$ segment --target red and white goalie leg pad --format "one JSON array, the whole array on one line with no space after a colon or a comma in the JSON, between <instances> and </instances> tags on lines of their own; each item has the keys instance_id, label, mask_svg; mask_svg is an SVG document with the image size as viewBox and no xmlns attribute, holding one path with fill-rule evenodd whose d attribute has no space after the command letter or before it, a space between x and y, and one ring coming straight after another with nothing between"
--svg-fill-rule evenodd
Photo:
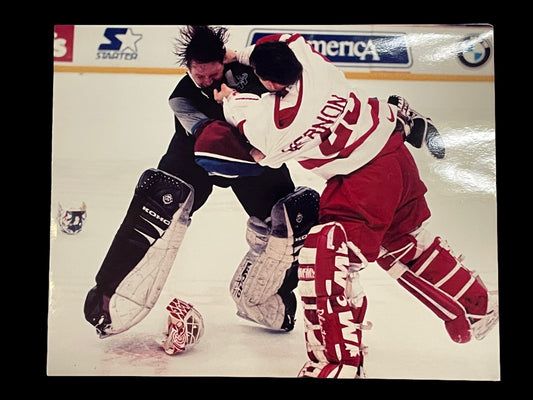
<instances>
[{"instance_id":1,"label":"red and white goalie leg pad","mask_svg":"<svg viewBox=\"0 0 533 400\"><path fill-rule=\"evenodd\" d=\"M358 271L362 265L351 265L348 256L349 249L344 228L339 223L328 223L312 227L300 253L298 274L299 286L304 312L305 336L308 355L310 359L299 372L298 377L341 378L359 378L364 376L363 363L362 328L368 302L358 280Z\"/></svg>"},{"instance_id":2,"label":"red and white goalie leg pad","mask_svg":"<svg viewBox=\"0 0 533 400\"><path fill-rule=\"evenodd\" d=\"M377 262L385 270L406 289L423 303L440 318L444 321L446 330L453 341L460 343L468 343L471 339L472 335L479 340L483 339L490 330L498 321L497 292L489 292L477 274L465 267L462 263L462 257L456 257L445 241L430 234L421 228L404 239L404 243L399 246L391 246L393 250L383 248Z\"/></svg>"}]
</instances>

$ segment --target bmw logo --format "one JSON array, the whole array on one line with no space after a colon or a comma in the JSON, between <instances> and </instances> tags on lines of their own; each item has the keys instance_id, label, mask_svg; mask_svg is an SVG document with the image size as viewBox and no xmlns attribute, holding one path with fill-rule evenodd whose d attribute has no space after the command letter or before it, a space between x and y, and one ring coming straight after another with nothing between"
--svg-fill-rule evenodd
<instances>
[{"instance_id":1,"label":"bmw logo","mask_svg":"<svg viewBox=\"0 0 533 400\"><path fill-rule=\"evenodd\" d=\"M489 41L476 36L470 36L463 39L459 46L458 59L465 65L469 67L479 67L484 64L489 58L491 54L491 47Z\"/></svg>"}]
</instances>

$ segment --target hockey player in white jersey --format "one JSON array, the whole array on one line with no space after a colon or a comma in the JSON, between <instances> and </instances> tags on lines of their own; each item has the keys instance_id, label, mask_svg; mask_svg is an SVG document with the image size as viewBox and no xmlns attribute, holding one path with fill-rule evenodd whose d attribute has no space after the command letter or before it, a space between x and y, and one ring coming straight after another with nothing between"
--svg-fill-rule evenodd
<instances>
[{"instance_id":1,"label":"hockey player in white jersey","mask_svg":"<svg viewBox=\"0 0 533 400\"><path fill-rule=\"evenodd\" d=\"M488 290L474 271L469 270L442 239L424 228L431 214L424 196L427 190L420 178L417 167L404 141L419 147L425 143L433 156L440 159L445 155L443 143L431 120L415 112L402 97L391 96L387 102L367 96L353 88L343 74L299 35L282 34L263 38L255 45L233 54L238 61L252 66L264 85L271 92L260 96L237 92L224 86L215 93L215 98L223 103L226 120L238 128L254 148L250 153L259 164L274 167L294 158L304 167L328 180L320 199L319 224L311 230L300 253L299 286L305 317L305 335L309 360L299 372L299 376L328 377L363 377L363 355L362 335L367 299L358 279L358 272L374 260L405 288L443 320L447 331L453 341L466 344L473 337L481 340L498 321L497 296Z\"/></svg>"}]
</instances>

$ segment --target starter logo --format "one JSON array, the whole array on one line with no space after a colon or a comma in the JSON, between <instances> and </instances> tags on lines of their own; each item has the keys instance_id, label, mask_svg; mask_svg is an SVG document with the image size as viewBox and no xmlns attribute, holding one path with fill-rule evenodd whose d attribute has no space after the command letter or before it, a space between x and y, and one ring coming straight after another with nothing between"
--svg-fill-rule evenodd
<instances>
[{"instance_id":1,"label":"starter logo","mask_svg":"<svg viewBox=\"0 0 533 400\"><path fill-rule=\"evenodd\" d=\"M74 30L74 25L56 25L54 28L54 61L71 62L73 61L73 52Z\"/></svg>"},{"instance_id":2,"label":"starter logo","mask_svg":"<svg viewBox=\"0 0 533 400\"><path fill-rule=\"evenodd\" d=\"M103 35L108 41L99 45L96 58L99 59L127 60L133 60L137 59L138 52L137 43L143 38L142 34L135 34L131 28L106 28L106 29Z\"/></svg>"},{"instance_id":3,"label":"starter logo","mask_svg":"<svg viewBox=\"0 0 533 400\"><path fill-rule=\"evenodd\" d=\"M412 62L409 49L407 45L405 34L399 33L375 33L371 34L367 33L335 32L300 32L301 35L313 46L314 50L320 53L330 60L334 64L346 66L364 67L375 66L398 67L405 68L410 67ZM259 31L256 30L251 32L248 42L250 44L256 43L262 37L273 34L275 32Z\"/></svg>"}]
</instances>

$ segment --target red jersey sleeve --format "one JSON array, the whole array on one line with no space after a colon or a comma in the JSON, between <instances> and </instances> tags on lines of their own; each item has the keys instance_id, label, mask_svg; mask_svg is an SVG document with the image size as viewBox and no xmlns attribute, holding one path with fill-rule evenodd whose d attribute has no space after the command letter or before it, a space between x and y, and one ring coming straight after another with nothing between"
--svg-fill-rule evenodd
<instances>
[{"instance_id":1,"label":"red jersey sleeve","mask_svg":"<svg viewBox=\"0 0 533 400\"><path fill-rule=\"evenodd\" d=\"M255 44L259 44L267 42L271 42L280 41L281 37L285 34L271 34L273 35L269 35L259 38Z\"/></svg>"}]
</instances>

